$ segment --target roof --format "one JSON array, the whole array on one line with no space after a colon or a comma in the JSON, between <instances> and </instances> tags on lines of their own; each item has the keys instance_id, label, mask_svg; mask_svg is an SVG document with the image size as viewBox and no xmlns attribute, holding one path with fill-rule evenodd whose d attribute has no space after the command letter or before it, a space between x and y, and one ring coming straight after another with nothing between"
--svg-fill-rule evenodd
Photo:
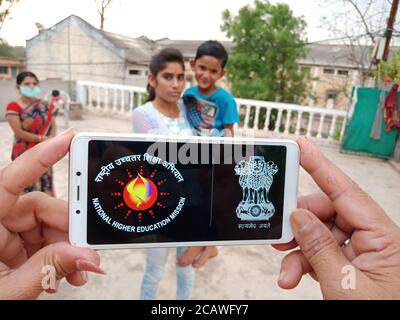
<instances>
[{"instance_id":1,"label":"roof","mask_svg":"<svg viewBox=\"0 0 400 320\"><path fill-rule=\"evenodd\" d=\"M119 55L128 62L135 64L148 65L153 54L158 51L166 47L174 47L180 50L186 59L190 59L195 57L196 49L205 40L173 40L166 38L156 40L152 40L144 36L135 38L100 30L96 28L78 16L71 15L45 31L52 32L67 21L71 20L78 23L95 38L112 49ZM372 48L371 46L360 46L352 47L348 45L332 44L308 44L309 52L306 58L299 59L299 64L308 65L330 66L350 68L357 68L357 62L361 61L363 65L370 65ZM36 38L43 37L42 41L48 38L45 32L40 32L37 36L27 41L27 45ZM230 41L220 41L228 50L234 46L234 43Z\"/></svg>"},{"instance_id":2,"label":"roof","mask_svg":"<svg viewBox=\"0 0 400 320\"><path fill-rule=\"evenodd\" d=\"M343 67L354 68L358 65L369 65L371 62L372 46L356 46L332 44L308 44L309 51L306 58L300 59L299 62L300 64Z\"/></svg>"},{"instance_id":3,"label":"roof","mask_svg":"<svg viewBox=\"0 0 400 320\"><path fill-rule=\"evenodd\" d=\"M134 38L104 31L98 30L117 47L126 50L126 60L131 63L142 64L148 64L153 53L153 41L145 37Z\"/></svg>"},{"instance_id":4,"label":"roof","mask_svg":"<svg viewBox=\"0 0 400 320\"><path fill-rule=\"evenodd\" d=\"M165 39L157 40L156 43L160 48L159 49L167 47L174 47L180 50L185 58L194 58L196 53L196 51L200 44L207 40L172 40L167 38L163 38ZM232 46L233 48L233 43L230 41L220 41L220 42L228 51Z\"/></svg>"},{"instance_id":5,"label":"roof","mask_svg":"<svg viewBox=\"0 0 400 320\"><path fill-rule=\"evenodd\" d=\"M23 65L25 62L25 58L8 57L4 56L0 56L0 62L5 63L10 63L14 65Z\"/></svg>"}]
</instances>

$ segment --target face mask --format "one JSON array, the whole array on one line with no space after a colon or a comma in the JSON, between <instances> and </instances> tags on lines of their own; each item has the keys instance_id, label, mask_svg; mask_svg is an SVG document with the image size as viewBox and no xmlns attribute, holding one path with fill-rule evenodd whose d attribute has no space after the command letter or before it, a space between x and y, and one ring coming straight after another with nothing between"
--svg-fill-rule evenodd
<instances>
[{"instance_id":1,"label":"face mask","mask_svg":"<svg viewBox=\"0 0 400 320\"><path fill-rule=\"evenodd\" d=\"M34 98L38 96L40 92L40 87L38 86L34 86L36 87L31 88L24 86L21 85L20 88L20 93L24 96L30 98Z\"/></svg>"}]
</instances>

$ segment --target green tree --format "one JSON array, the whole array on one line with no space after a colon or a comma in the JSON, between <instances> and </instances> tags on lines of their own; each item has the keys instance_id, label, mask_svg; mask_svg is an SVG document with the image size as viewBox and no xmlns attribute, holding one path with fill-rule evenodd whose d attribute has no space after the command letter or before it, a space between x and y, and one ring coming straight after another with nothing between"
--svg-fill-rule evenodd
<instances>
[{"instance_id":1,"label":"green tree","mask_svg":"<svg viewBox=\"0 0 400 320\"><path fill-rule=\"evenodd\" d=\"M380 79L380 80L385 81L400 82L400 50L397 50L390 62L386 62L382 60L379 67L378 72L377 72Z\"/></svg>"},{"instance_id":2,"label":"green tree","mask_svg":"<svg viewBox=\"0 0 400 320\"><path fill-rule=\"evenodd\" d=\"M10 46L5 40L1 39L0 40L0 56L11 57L20 58L24 58L25 56L25 47L19 46Z\"/></svg>"},{"instance_id":3,"label":"green tree","mask_svg":"<svg viewBox=\"0 0 400 320\"><path fill-rule=\"evenodd\" d=\"M304 32L307 24L302 17L295 17L287 4L272 4L264 0L255 0L254 6L247 5L240 9L237 16L232 16L228 9L223 12L223 24L221 28L234 43L234 47L230 50L230 56L227 68L227 77L232 86L232 92L236 97L291 103L299 103L307 95L310 72L308 68L299 68L297 61L307 55Z\"/></svg>"}]
</instances>

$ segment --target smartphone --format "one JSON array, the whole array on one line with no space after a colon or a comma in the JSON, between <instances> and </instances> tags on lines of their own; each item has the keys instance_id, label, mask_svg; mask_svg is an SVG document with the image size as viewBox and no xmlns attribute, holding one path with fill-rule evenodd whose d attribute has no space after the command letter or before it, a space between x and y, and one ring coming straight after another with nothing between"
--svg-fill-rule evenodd
<instances>
[{"instance_id":1,"label":"smartphone","mask_svg":"<svg viewBox=\"0 0 400 320\"><path fill-rule=\"evenodd\" d=\"M293 238L289 220L290 213L296 208L299 166L299 147L294 141L281 140L201 137L188 138L141 135L134 134L124 135L89 133L80 133L73 138L70 150L69 179L69 228L70 242L77 246L104 249L219 245L268 244L290 242Z\"/></svg>"}]
</instances>

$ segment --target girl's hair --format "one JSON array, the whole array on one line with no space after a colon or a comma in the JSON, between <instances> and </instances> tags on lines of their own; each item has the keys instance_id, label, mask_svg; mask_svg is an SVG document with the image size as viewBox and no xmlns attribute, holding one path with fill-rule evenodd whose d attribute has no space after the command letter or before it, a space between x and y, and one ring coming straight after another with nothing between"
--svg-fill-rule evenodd
<instances>
[{"instance_id":1,"label":"girl's hair","mask_svg":"<svg viewBox=\"0 0 400 320\"><path fill-rule=\"evenodd\" d=\"M182 53L178 49L172 48L165 48L158 53L152 57L149 68L152 75L156 77L159 72L166 68L166 63L176 62L181 64L185 71L184 61ZM149 84L147 86L148 97L146 102L153 101L156 97L154 88Z\"/></svg>"},{"instance_id":2,"label":"girl's hair","mask_svg":"<svg viewBox=\"0 0 400 320\"><path fill-rule=\"evenodd\" d=\"M16 79L16 83L19 85L24 81L26 77L34 77L38 84L39 83L39 79L37 77L33 72L27 71L23 71L18 74Z\"/></svg>"}]
</instances>

